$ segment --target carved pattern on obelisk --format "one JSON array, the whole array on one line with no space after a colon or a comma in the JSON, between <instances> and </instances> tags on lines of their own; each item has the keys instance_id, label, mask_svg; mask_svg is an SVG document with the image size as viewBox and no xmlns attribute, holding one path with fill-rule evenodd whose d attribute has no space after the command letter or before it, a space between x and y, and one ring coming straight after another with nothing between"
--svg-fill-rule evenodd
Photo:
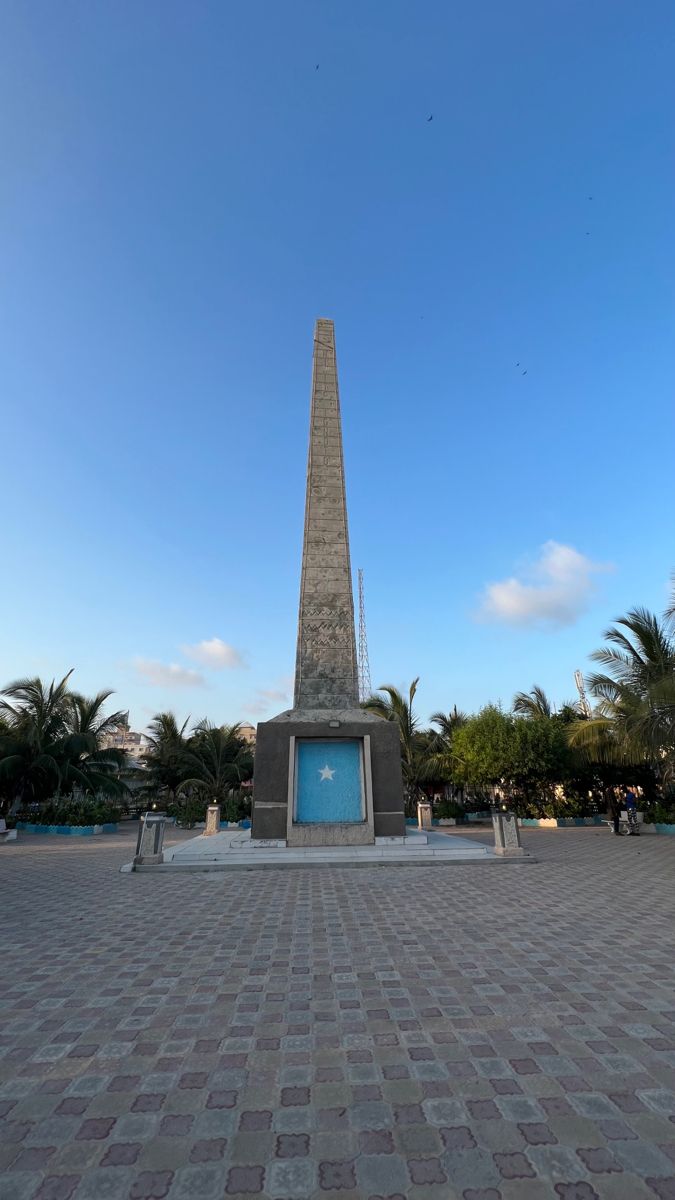
<instances>
[{"instance_id":1,"label":"carved pattern on obelisk","mask_svg":"<svg viewBox=\"0 0 675 1200\"><path fill-rule=\"evenodd\" d=\"M315 326L307 485L295 683L294 709L301 710L358 708L358 682L352 586L346 506L340 410L333 321L319 319Z\"/></svg>"}]
</instances>

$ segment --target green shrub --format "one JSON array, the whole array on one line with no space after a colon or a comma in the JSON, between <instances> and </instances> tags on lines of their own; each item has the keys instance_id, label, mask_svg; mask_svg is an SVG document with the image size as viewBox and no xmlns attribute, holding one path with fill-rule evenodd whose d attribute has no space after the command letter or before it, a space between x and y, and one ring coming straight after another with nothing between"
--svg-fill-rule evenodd
<instances>
[{"instance_id":1,"label":"green shrub","mask_svg":"<svg viewBox=\"0 0 675 1200\"><path fill-rule=\"evenodd\" d=\"M591 798L572 793L563 797L544 794L536 797L513 796L507 801L509 809L521 817L538 819L547 818L561 819L566 818L580 818L594 816L599 812L597 803Z\"/></svg>"},{"instance_id":2,"label":"green shrub","mask_svg":"<svg viewBox=\"0 0 675 1200\"><path fill-rule=\"evenodd\" d=\"M443 798L434 805L433 812L434 817L441 819L445 819L454 818L459 821L464 819L465 814L465 810L462 805L448 798Z\"/></svg>"},{"instance_id":3,"label":"green shrub","mask_svg":"<svg viewBox=\"0 0 675 1200\"><path fill-rule=\"evenodd\" d=\"M232 789L224 803L222 809L223 819L232 822L237 822L250 815L251 809L251 794L240 789Z\"/></svg>"},{"instance_id":4,"label":"green shrub","mask_svg":"<svg viewBox=\"0 0 675 1200\"><path fill-rule=\"evenodd\" d=\"M644 817L645 821L649 823L668 824L675 824L675 808L663 803L658 803L645 810Z\"/></svg>"},{"instance_id":5,"label":"green shrub","mask_svg":"<svg viewBox=\"0 0 675 1200\"><path fill-rule=\"evenodd\" d=\"M16 819L34 824L82 827L116 822L120 816L120 805L101 795L89 796L78 790L74 790L69 796L58 796L38 806L33 806L16 814Z\"/></svg>"},{"instance_id":6,"label":"green shrub","mask_svg":"<svg viewBox=\"0 0 675 1200\"><path fill-rule=\"evenodd\" d=\"M167 811L169 816L175 817L177 825L184 828L193 828L197 822L205 821L208 801L202 796L196 793L177 798L168 805Z\"/></svg>"}]
</instances>

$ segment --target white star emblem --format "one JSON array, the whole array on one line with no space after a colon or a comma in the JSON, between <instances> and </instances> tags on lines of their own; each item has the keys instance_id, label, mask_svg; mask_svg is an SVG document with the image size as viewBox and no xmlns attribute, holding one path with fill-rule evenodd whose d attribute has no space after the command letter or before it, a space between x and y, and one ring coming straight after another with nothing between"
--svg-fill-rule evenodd
<instances>
[{"instance_id":1,"label":"white star emblem","mask_svg":"<svg viewBox=\"0 0 675 1200\"><path fill-rule=\"evenodd\" d=\"M327 780L332 781L335 770L330 768L327 764L323 768L319 770L320 777L321 781Z\"/></svg>"}]
</instances>

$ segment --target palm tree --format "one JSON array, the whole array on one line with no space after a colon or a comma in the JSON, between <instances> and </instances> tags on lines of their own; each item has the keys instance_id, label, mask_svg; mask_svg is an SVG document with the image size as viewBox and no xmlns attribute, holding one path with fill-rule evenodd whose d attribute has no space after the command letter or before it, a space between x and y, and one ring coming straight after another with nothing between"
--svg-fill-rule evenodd
<instances>
[{"instance_id":1,"label":"palm tree","mask_svg":"<svg viewBox=\"0 0 675 1200\"><path fill-rule=\"evenodd\" d=\"M177 789L180 794L193 789L200 792L210 804L219 804L224 802L232 790L251 778L253 767L253 758L250 747L240 735L240 724L217 726L203 720L195 728L184 755L184 776Z\"/></svg>"},{"instance_id":2,"label":"palm tree","mask_svg":"<svg viewBox=\"0 0 675 1200\"><path fill-rule=\"evenodd\" d=\"M6 688L5 693L11 700L0 700L0 707L7 718L5 731L0 736L0 785L5 801L11 803L14 808L46 798L58 789L59 781L58 743L65 729L64 713L61 698L52 684L51 695L46 694L40 680L18 680Z\"/></svg>"},{"instance_id":3,"label":"palm tree","mask_svg":"<svg viewBox=\"0 0 675 1200\"><path fill-rule=\"evenodd\" d=\"M407 697L393 685L381 685L377 690L384 695L375 694L363 703L362 708L398 725L401 745L401 755L404 786L408 815L414 815L414 808L417 800L424 797L421 784L429 775L428 737L420 731L418 718L413 709L413 703L419 680L419 676L410 685Z\"/></svg>"},{"instance_id":4,"label":"palm tree","mask_svg":"<svg viewBox=\"0 0 675 1200\"><path fill-rule=\"evenodd\" d=\"M671 625L675 620L675 570L671 575L671 585L672 589L670 601L664 613L664 620Z\"/></svg>"},{"instance_id":5,"label":"palm tree","mask_svg":"<svg viewBox=\"0 0 675 1200\"><path fill-rule=\"evenodd\" d=\"M452 781L455 762L453 752L453 745L456 732L466 724L469 717L455 706L447 714L439 710L430 716L430 722L438 727L438 731L431 731L431 736L429 744L429 758L427 766L429 777L435 780L442 780L447 785ZM463 792L463 788L458 789L452 788L453 792L458 791Z\"/></svg>"},{"instance_id":6,"label":"palm tree","mask_svg":"<svg viewBox=\"0 0 675 1200\"><path fill-rule=\"evenodd\" d=\"M512 710L515 714L526 716L530 718L549 718L553 715L554 709L544 691L540 686L534 685L530 693L520 692L516 694L513 701Z\"/></svg>"},{"instance_id":7,"label":"palm tree","mask_svg":"<svg viewBox=\"0 0 675 1200\"><path fill-rule=\"evenodd\" d=\"M175 715L170 712L159 712L150 723L147 736L150 746L142 757L147 773L146 791L165 793L169 802L174 800L179 786L185 777L185 759L188 743L186 732L189 721L189 716L179 729Z\"/></svg>"},{"instance_id":8,"label":"palm tree","mask_svg":"<svg viewBox=\"0 0 675 1200\"><path fill-rule=\"evenodd\" d=\"M433 713L430 718L431 723L439 726L440 736L449 742L451 742L457 729L462 727L468 720L467 714L457 709L456 704L451 711L446 714L440 711Z\"/></svg>"},{"instance_id":9,"label":"palm tree","mask_svg":"<svg viewBox=\"0 0 675 1200\"><path fill-rule=\"evenodd\" d=\"M61 791L69 791L76 785L87 793L125 791L117 773L121 762L119 752L103 750L100 745L102 734L119 723L120 713L106 719L102 713L102 706L111 693L101 693L91 700L69 691L68 684L72 670L58 683L54 681L48 686L37 677L21 679L7 685L0 700L0 714L5 728L0 733L0 789L15 808L25 803L41 802Z\"/></svg>"},{"instance_id":10,"label":"palm tree","mask_svg":"<svg viewBox=\"0 0 675 1200\"><path fill-rule=\"evenodd\" d=\"M53 680L48 689L39 678L18 679L7 686L0 701L0 712L6 721L7 731L0 736L0 780L5 797L15 807L47 798L58 789L60 780L59 744L66 731L68 680L73 669L57 684Z\"/></svg>"},{"instance_id":11,"label":"palm tree","mask_svg":"<svg viewBox=\"0 0 675 1200\"><path fill-rule=\"evenodd\" d=\"M119 778L120 769L125 766L127 756L123 750L113 747L102 747L101 741L127 724L128 714L122 709L105 717L103 710L105 703L113 693L109 690L100 692L93 699L74 692L68 693L68 731L62 743L64 761L61 771L61 790L68 792L76 785L86 791L127 791L126 786Z\"/></svg>"},{"instance_id":12,"label":"palm tree","mask_svg":"<svg viewBox=\"0 0 675 1200\"><path fill-rule=\"evenodd\" d=\"M604 637L609 644L594 652L591 657L606 668L605 673L594 673L586 680L589 690L597 702L593 718L570 727L570 743L600 759L620 765L650 765L661 779L671 779L675 773L675 605L671 605L662 620L643 607L632 609L605 632Z\"/></svg>"}]
</instances>

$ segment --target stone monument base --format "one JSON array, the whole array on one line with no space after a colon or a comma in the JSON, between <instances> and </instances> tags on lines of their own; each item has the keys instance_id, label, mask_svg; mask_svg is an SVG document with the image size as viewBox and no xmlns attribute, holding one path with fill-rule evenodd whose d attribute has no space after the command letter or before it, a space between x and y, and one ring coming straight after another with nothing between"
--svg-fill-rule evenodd
<instances>
[{"instance_id":1,"label":"stone monument base","mask_svg":"<svg viewBox=\"0 0 675 1200\"><path fill-rule=\"evenodd\" d=\"M252 821L252 839L284 839L288 847L373 845L376 837L404 837L405 825L398 727L360 709L336 712L291 710L257 726Z\"/></svg>"},{"instance_id":2,"label":"stone monument base","mask_svg":"<svg viewBox=\"0 0 675 1200\"><path fill-rule=\"evenodd\" d=\"M425 834L413 828L406 837L377 838L372 846L288 847L282 840L258 841L251 838L249 830L223 830L219 835L208 837L203 834L176 843L164 851L164 862L158 865L143 864L134 869L158 873L170 871L200 871L263 870L345 868L377 868L397 866L437 866L472 863L480 864L523 865L533 862L531 858L516 860L499 857L486 845L463 836L459 837L433 831Z\"/></svg>"}]
</instances>

